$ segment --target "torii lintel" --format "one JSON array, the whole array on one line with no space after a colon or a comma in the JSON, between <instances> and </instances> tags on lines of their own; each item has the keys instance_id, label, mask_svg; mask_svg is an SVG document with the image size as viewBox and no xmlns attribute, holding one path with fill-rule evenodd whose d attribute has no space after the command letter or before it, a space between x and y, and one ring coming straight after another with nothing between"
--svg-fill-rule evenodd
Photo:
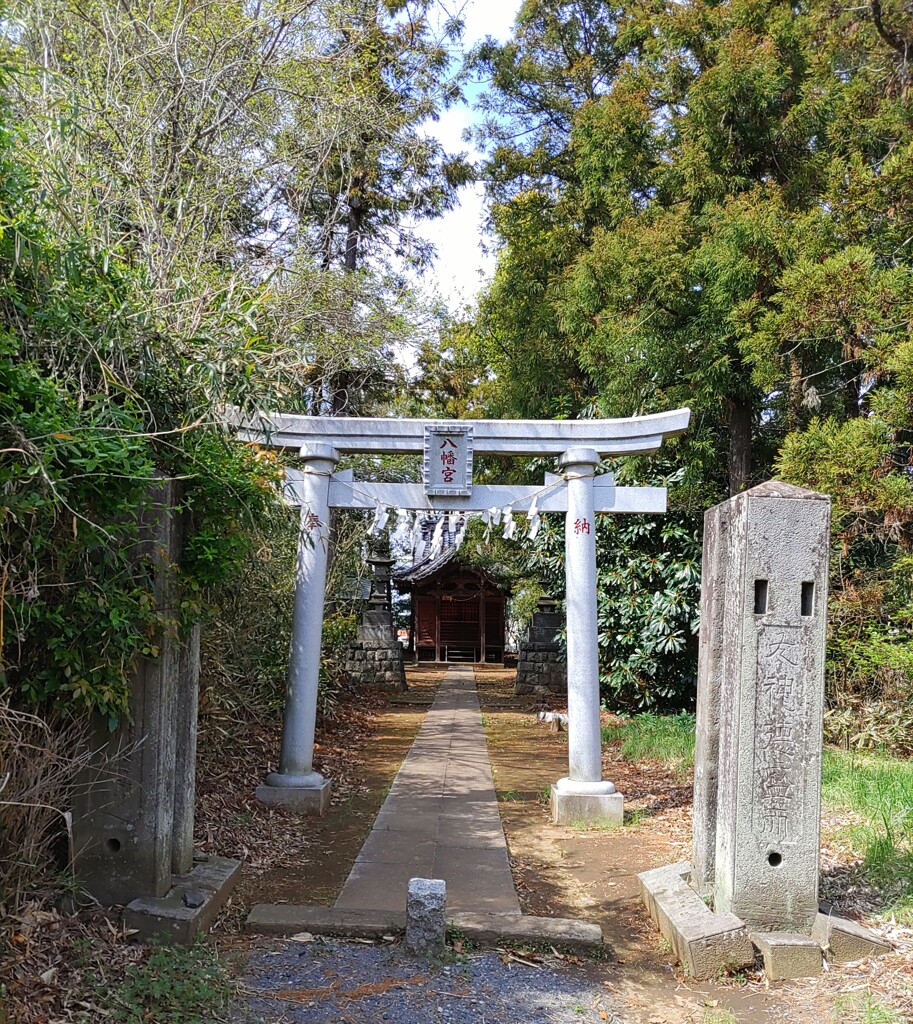
<instances>
[{"instance_id":1,"label":"torii lintel","mask_svg":"<svg viewBox=\"0 0 913 1024\"><path fill-rule=\"evenodd\" d=\"M689 426L690 410L685 408L662 413L618 419L542 420L432 420L377 417L322 417L275 413L242 414L238 409L227 409L226 422L236 428L238 439L289 449L299 449L306 444L316 442L329 443L341 453L420 453L424 450L426 426L468 426L472 428L475 453L526 456L560 455L570 447L588 447L603 457L646 454L656 451L665 439L682 434Z\"/></svg>"}]
</instances>

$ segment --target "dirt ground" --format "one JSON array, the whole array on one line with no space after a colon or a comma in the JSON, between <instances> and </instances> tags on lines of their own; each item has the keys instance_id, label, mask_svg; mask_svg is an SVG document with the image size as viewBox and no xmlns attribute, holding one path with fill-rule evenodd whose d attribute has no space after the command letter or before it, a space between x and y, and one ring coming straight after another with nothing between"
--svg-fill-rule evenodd
<instances>
[{"instance_id":1,"label":"dirt ground","mask_svg":"<svg viewBox=\"0 0 913 1024\"><path fill-rule=\"evenodd\" d=\"M334 781L331 809L324 817L303 819L281 809L263 807L253 794L269 770L274 770L281 734L279 721L259 722L234 715L223 721L204 715L202 720L195 845L203 851L240 859L245 863L241 880L213 930L217 938L244 945L240 932L248 911L256 903L289 903L333 905L431 703L442 675L439 671L410 672L408 693L347 698L348 709L318 729L315 747L315 768Z\"/></svg>"},{"instance_id":2,"label":"dirt ground","mask_svg":"<svg viewBox=\"0 0 913 1024\"><path fill-rule=\"evenodd\" d=\"M725 1018L726 1008L747 1024L793 1019L784 1000L755 978L715 985L686 983L676 969L663 939L653 930L638 895L636 875L642 871L690 857L691 784L659 764L631 765L606 750L604 773L625 796L626 824L622 829L581 829L552 825L549 813L547 788L568 771L566 733L556 733L537 721L529 698L512 701L513 672L486 671L479 679L479 689L499 803L523 911L532 914L583 918L599 924L612 953L604 968L607 987L620 998L635 1020L649 1024L680 1024Z\"/></svg>"},{"instance_id":3,"label":"dirt ground","mask_svg":"<svg viewBox=\"0 0 913 1024\"><path fill-rule=\"evenodd\" d=\"M656 762L627 763L612 747L606 747L604 773L627 798L624 828L584 830L551 825L547 788L567 771L567 737L536 721L536 700L513 695L514 671L495 668L476 672L476 678L498 798L521 905L525 913L586 918L600 924L611 952L607 959L591 964L595 979L622 1003L633 1024L813 1024L866 1019L833 1009L839 993L866 993L880 978L894 978L892 992L908 980L913 994L913 952L830 972L817 979L770 987L759 970L711 984L687 982L676 967L666 944L650 925L637 893L636 874L651 867L689 859L691 826L691 780ZM332 810L324 819L306 821L257 805L252 793L278 748L278 730L266 726L245 736L247 773L234 772L230 781L202 766L198 839L220 854L245 858L245 876L215 931L228 945L249 949L263 943L239 933L249 907L258 902L333 903L443 676L443 669L408 670L409 692L375 697L318 735L316 766L337 782Z\"/></svg>"},{"instance_id":4,"label":"dirt ground","mask_svg":"<svg viewBox=\"0 0 913 1024\"><path fill-rule=\"evenodd\" d=\"M477 679L498 798L520 900L524 913L585 918L599 924L614 955L605 966L606 986L620 998L637 1024L706 1024L735 1021L747 1024L809 1024L854 1019L876 1022L882 1018L853 1018L852 1007L871 988L899 1006L906 1006L913 993L913 960L910 929L899 929L906 941L904 952L854 966L833 968L819 978L770 986L759 969L714 984L686 981L675 963L663 938L653 930L639 897L636 876L641 870L690 859L692 780L657 762L628 763L609 745L604 750L604 773L626 797L624 828L580 830L551 824L547 788L567 771L567 738L537 721L532 698L513 698L513 671L485 669ZM827 891L841 909L839 880L853 876L827 849L823 862L833 873ZM832 831L825 815L824 835Z\"/></svg>"}]
</instances>

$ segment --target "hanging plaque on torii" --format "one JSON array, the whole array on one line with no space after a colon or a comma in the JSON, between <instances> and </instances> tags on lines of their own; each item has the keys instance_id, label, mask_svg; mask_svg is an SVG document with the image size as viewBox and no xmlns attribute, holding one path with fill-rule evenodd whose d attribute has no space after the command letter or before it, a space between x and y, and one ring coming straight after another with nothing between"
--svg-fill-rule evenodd
<instances>
[{"instance_id":1,"label":"hanging plaque on torii","mask_svg":"<svg viewBox=\"0 0 913 1024\"><path fill-rule=\"evenodd\" d=\"M424 427L424 445L423 480L426 494L431 497L470 497L472 493L473 447L473 429L471 424L448 424L426 423Z\"/></svg>"},{"instance_id":2,"label":"hanging plaque on torii","mask_svg":"<svg viewBox=\"0 0 913 1024\"><path fill-rule=\"evenodd\" d=\"M302 467L287 470L285 496L302 510L287 696L279 767L256 792L260 801L318 815L329 805L330 785L312 766L329 535L328 526L331 508L480 512L506 507L531 514L565 512L569 774L551 787L554 821L621 822L623 799L610 781L602 779L596 586L595 513L664 513L667 491L660 487L616 487L611 474L595 475L602 458L655 452L666 438L684 433L691 411L683 410L626 419L542 421L484 420L450 422L377 418L340 418L269 414L245 417L234 411L227 417L241 440L299 451ZM558 456L558 474L547 474L543 486L472 484L472 466L474 455ZM422 453L424 462L422 483L383 483L355 481L352 472L335 470L342 453Z\"/></svg>"}]
</instances>

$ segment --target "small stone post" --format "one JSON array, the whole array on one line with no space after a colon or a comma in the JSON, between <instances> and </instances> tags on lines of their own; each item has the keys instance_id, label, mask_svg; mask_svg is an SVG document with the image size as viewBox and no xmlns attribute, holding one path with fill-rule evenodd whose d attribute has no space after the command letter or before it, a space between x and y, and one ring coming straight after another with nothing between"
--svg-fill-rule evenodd
<instances>
[{"instance_id":1,"label":"small stone post","mask_svg":"<svg viewBox=\"0 0 913 1024\"><path fill-rule=\"evenodd\" d=\"M331 783L312 768L329 538L329 495L330 477L338 462L339 454L331 445L317 442L304 445L300 450L303 465L301 518L286 706L278 772L270 773L256 792L257 799L269 805L285 807L303 814L322 815L329 806Z\"/></svg>"},{"instance_id":2,"label":"small stone post","mask_svg":"<svg viewBox=\"0 0 913 1024\"><path fill-rule=\"evenodd\" d=\"M727 505L728 531L720 527L724 518L707 520L720 534L708 544L723 544L715 577L722 582L721 611L711 616L723 625L718 664L720 724L714 876L714 908L717 913L732 912L756 931L810 932L818 910L819 836L830 501L826 496L772 480L730 499ZM695 818L695 827L710 828L711 821Z\"/></svg>"},{"instance_id":3,"label":"small stone post","mask_svg":"<svg viewBox=\"0 0 913 1024\"><path fill-rule=\"evenodd\" d=\"M407 900L406 945L410 952L417 955L439 955L444 952L446 931L446 882L438 879L412 878L408 883Z\"/></svg>"},{"instance_id":4,"label":"small stone post","mask_svg":"<svg viewBox=\"0 0 913 1024\"><path fill-rule=\"evenodd\" d=\"M559 824L578 822L620 824L623 818L623 799L611 782L602 779L596 583L596 555L593 480L600 458L595 450L581 447L568 449L558 462L567 480L568 509L566 516L566 582L569 776L559 780L551 789L553 821Z\"/></svg>"}]
</instances>

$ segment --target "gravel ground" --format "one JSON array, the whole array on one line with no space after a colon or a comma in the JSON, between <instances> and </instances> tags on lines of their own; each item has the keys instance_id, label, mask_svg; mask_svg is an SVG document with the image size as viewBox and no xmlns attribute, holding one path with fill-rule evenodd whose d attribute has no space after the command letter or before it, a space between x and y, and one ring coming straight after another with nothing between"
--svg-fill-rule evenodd
<instances>
[{"instance_id":1,"label":"gravel ground","mask_svg":"<svg viewBox=\"0 0 913 1024\"><path fill-rule=\"evenodd\" d=\"M504 960L496 951L449 957L449 962L433 963L409 956L400 945L370 946L339 941L317 941L306 943L292 942L278 949L256 953L250 960L247 980L254 1020L295 1024L384 1024L565 1024L587 1022L625 1023L613 1010L611 997L598 982L586 977L586 967L557 961L534 967Z\"/></svg>"}]
</instances>

